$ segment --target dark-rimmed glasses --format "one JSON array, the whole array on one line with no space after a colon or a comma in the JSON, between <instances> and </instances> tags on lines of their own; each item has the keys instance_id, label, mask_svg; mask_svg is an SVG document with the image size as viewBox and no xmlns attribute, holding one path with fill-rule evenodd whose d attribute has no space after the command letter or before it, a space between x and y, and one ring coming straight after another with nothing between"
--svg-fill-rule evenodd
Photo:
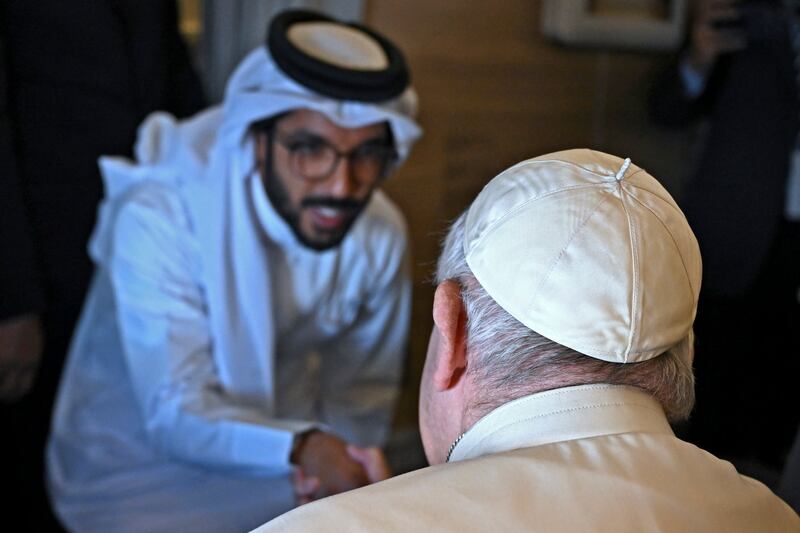
<instances>
[{"instance_id":1,"label":"dark-rimmed glasses","mask_svg":"<svg viewBox=\"0 0 800 533\"><path fill-rule=\"evenodd\" d=\"M321 137L306 133L286 135L274 130L274 140L288 151L290 169L296 175L309 181L322 181L331 176L342 158L346 158L349 164L350 176L361 184L370 184L378 182L385 177L397 158L397 154L393 147L384 138L368 141L347 152L342 152Z\"/></svg>"}]
</instances>

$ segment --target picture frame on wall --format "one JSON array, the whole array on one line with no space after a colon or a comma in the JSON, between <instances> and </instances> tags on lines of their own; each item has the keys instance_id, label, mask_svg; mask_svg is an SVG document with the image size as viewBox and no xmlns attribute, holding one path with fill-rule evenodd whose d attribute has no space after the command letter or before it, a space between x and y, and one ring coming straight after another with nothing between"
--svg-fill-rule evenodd
<instances>
[{"instance_id":1,"label":"picture frame on wall","mask_svg":"<svg viewBox=\"0 0 800 533\"><path fill-rule=\"evenodd\" d=\"M541 28L545 36L565 45L602 48L619 48L641 50L675 50L683 41L688 11L688 0L543 0Z\"/></svg>"}]
</instances>

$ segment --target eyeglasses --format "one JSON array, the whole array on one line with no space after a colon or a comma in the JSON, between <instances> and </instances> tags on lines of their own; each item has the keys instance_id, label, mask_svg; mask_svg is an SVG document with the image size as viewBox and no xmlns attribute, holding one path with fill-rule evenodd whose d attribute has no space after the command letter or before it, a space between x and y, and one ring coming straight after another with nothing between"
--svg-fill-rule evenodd
<instances>
[{"instance_id":1,"label":"eyeglasses","mask_svg":"<svg viewBox=\"0 0 800 533\"><path fill-rule=\"evenodd\" d=\"M306 134L283 136L275 131L274 140L289 152L289 161L291 172L309 181L324 181L334 172L342 157L347 159L352 178L360 184L371 184L383 179L397 158L397 152L383 139L368 141L347 152L341 152L324 139L318 136Z\"/></svg>"}]
</instances>

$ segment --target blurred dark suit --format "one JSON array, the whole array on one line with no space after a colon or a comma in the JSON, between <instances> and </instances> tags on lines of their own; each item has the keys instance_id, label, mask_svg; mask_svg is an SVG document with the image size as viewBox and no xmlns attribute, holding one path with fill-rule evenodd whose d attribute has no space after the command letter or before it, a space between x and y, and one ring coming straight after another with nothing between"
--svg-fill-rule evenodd
<instances>
[{"instance_id":1,"label":"blurred dark suit","mask_svg":"<svg viewBox=\"0 0 800 533\"><path fill-rule=\"evenodd\" d=\"M85 250L103 189L96 160L100 154L129 155L138 125L149 112L164 109L183 117L200 109L204 104L203 93L178 32L176 6L172 0L4 0L0 7L0 201L0 320L33 312L42 318L45 334L45 353L33 390L19 403L3 407L0 413L0 468L3 472L3 508L18 513L23 522L8 518L8 523L29 524L24 530L45 530L53 525L49 521L37 522L44 496L42 454L54 395L68 343L93 268Z\"/></svg>"},{"instance_id":2,"label":"blurred dark suit","mask_svg":"<svg viewBox=\"0 0 800 533\"><path fill-rule=\"evenodd\" d=\"M797 138L800 108L792 51L787 32L782 38L762 43L751 43L746 49L721 56L710 73L704 91L696 100L686 96L677 61L653 87L649 106L654 119L663 124L680 127L701 118L708 118L708 128L697 164L686 186L680 204L700 242L704 273L696 326L697 408L691 417L688 438L721 457L748 457L778 467L797 427L797 409L790 407L788 417L781 414L782 405L797 405L796 376L800 366L800 337L797 292L800 281L800 224L785 220L784 207L791 155Z\"/></svg>"}]
</instances>

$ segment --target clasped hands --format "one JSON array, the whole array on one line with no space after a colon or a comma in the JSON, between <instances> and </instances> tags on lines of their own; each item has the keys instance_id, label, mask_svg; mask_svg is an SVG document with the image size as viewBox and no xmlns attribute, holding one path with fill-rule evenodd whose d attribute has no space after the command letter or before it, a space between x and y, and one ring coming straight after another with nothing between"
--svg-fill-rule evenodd
<instances>
[{"instance_id":1,"label":"clasped hands","mask_svg":"<svg viewBox=\"0 0 800 533\"><path fill-rule=\"evenodd\" d=\"M392 475L384 455L378 448L362 448L348 443L331 434L318 430L313 430L298 437L300 440L292 453L291 462L296 465L293 481L295 496L298 504L303 504L324 497L360 487L372 483L386 479Z\"/></svg>"}]
</instances>

